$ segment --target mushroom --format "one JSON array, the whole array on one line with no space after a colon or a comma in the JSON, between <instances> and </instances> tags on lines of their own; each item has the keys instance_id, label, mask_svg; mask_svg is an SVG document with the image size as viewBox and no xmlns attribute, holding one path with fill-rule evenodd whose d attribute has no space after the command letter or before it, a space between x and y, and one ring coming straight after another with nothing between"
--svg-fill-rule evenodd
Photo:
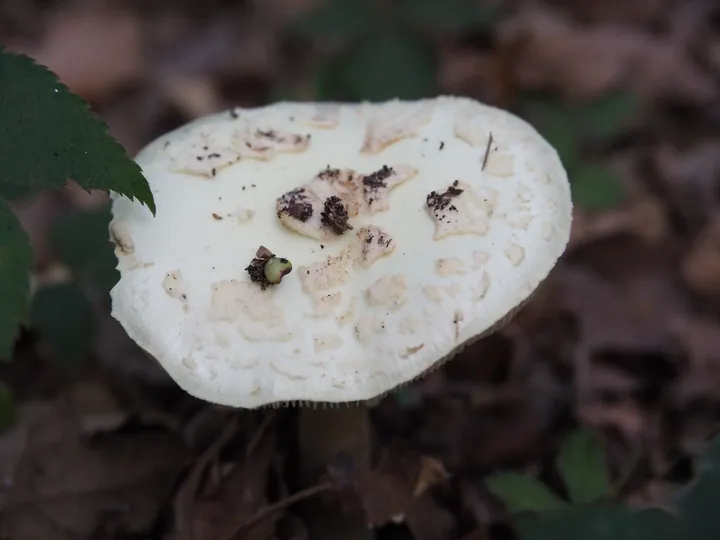
<instances>
[{"instance_id":1,"label":"mushroom","mask_svg":"<svg viewBox=\"0 0 720 540\"><path fill-rule=\"evenodd\" d=\"M528 124L510 113L464 98L441 97L427 100L353 104L284 102L260 108L235 110L199 119L150 143L136 158L151 186L157 206L156 217L140 203L114 194L110 229L122 277L112 291L112 313L135 342L159 362L180 387L197 398L226 406L249 408L281 404L367 404L441 365L466 345L496 329L528 299L563 254L569 238L572 206L567 176L555 150ZM340 451L348 451L361 471L368 466L370 433L366 407L307 407L299 411L300 457L309 472ZM369 537L363 522L347 518L341 538Z\"/></svg>"}]
</instances>

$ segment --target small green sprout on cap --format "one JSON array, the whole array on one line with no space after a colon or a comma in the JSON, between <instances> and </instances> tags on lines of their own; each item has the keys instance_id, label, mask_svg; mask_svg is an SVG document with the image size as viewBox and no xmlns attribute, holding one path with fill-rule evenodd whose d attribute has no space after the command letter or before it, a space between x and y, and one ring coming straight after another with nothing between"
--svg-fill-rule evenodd
<instances>
[{"instance_id":1,"label":"small green sprout on cap","mask_svg":"<svg viewBox=\"0 0 720 540\"><path fill-rule=\"evenodd\" d=\"M280 283L285 275L289 274L292 270L292 264L288 259L275 256L270 250L261 245L250 264L246 269L252 281L260 284L263 291L270 285L276 285Z\"/></svg>"}]
</instances>

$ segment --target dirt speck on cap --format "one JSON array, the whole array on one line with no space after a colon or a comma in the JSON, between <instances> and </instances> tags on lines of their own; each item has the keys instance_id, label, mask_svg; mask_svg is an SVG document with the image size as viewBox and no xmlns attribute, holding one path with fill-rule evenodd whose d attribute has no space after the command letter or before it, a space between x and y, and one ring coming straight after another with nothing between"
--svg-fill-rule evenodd
<instances>
[{"instance_id":1,"label":"dirt speck on cap","mask_svg":"<svg viewBox=\"0 0 720 540\"><path fill-rule=\"evenodd\" d=\"M284 213L301 222L305 222L311 218L313 214L313 208L306 190L303 188L298 188L284 194L280 197L278 214Z\"/></svg>"},{"instance_id":2,"label":"dirt speck on cap","mask_svg":"<svg viewBox=\"0 0 720 540\"><path fill-rule=\"evenodd\" d=\"M353 228L349 223L349 215L346 207L338 196L329 196L324 203L324 208L321 214L321 222L335 233L341 235L345 232Z\"/></svg>"}]
</instances>

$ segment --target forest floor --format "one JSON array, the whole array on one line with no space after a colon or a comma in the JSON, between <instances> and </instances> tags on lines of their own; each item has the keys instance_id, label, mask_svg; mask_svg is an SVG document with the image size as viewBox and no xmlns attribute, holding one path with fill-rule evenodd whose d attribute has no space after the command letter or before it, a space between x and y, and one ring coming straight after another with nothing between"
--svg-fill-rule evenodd
<instances>
[{"instance_id":1,"label":"forest floor","mask_svg":"<svg viewBox=\"0 0 720 540\"><path fill-rule=\"evenodd\" d=\"M465 95L514 110L531 95L559 145L578 143L561 125L577 106L621 92L633 102L610 101L622 111L598 113L586 130L602 133L604 120L618 125L582 144L581 161L601 168L608 182L589 180L577 209L569 251L530 303L502 331L477 343L440 369L379 403L370 414L387 460L375 471L383 490L363 482L359 498L391 513L373 515L382 539L507 539L506 514L482 483L486 475L509 467L539 474L552 485L559 483L551 465L562 439L579 425L592 428L601 439L614 479L629 469L622 495L632 505L654 504L691 477L691 458L715 432L720 412L720 121L720 8L713 1L693 0L517 0L506 2L503 16L473 28L451 27L426 35L437 66L431 74L412 75L436 93ZM116 539L229 540L306 539L301 511L284 502L274 513L265 509L302 489L294 476L293 408L236 412L210 407L184 394L137 348L109 316L106 296L95 294L88 328L52 330L59 311L47 316L48 331L25 330L12 363L0 367L0 377L16 395L14 422L0 437L0 538L4 540ZM315 7L317 0L205 1L181 0L4 0L0 5L0 41L47 64L107 121L111 132L134 154L157 136L196 117L234 106L258 106L280 98L307 99L336 94L320 85L318 73L339 46L334 40L293 35L294 23ZM37 286L68 279L68 264L57 252L72 253L83 240L58 249L52 231L77 213L105 208L105 195L69 189L14 204L30 235L37 255ZM414 484L397 478L430 474L433 485L418 504L412 495ZM73 332L90 335L88 344L78 345L56 338ZM387 463L403 463L408 471L393 470ZM82 362L67 361L80 347ZM397 513L406 516L402 524L389 523Z\"/></svg>"}]
</instances>

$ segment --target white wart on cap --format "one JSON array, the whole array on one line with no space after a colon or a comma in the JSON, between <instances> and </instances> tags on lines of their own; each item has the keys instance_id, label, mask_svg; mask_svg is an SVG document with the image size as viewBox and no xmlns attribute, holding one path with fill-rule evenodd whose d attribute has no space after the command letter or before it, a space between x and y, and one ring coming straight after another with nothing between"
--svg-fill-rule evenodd
<instances>
[{"instance_id":1,"label":"white wart on cap","mask_svg":"<svg viewBox=\"0 0 720 540\"><path fill-rule=\"evenodd\" d=\"M485 333L525 301L551 270L568 243L571 221L571 200L567 176L554 149L526 122L504 111L461 98L443 97L431 100L369 104L280 103L264 108L236 110L203 118L153 141L137 158L155 194L157 217L141 204L114 194L111 231L122 277L112 292L113 313L134 341L156 358L181 387L196 397L215 403L249 408L285 401L348 402L371 399L423 374L473 338ZM261 255L288 259L292 266L276 276L280 283L262 283L247 271L262 245Z\"/></svg>"}]
</instances>

